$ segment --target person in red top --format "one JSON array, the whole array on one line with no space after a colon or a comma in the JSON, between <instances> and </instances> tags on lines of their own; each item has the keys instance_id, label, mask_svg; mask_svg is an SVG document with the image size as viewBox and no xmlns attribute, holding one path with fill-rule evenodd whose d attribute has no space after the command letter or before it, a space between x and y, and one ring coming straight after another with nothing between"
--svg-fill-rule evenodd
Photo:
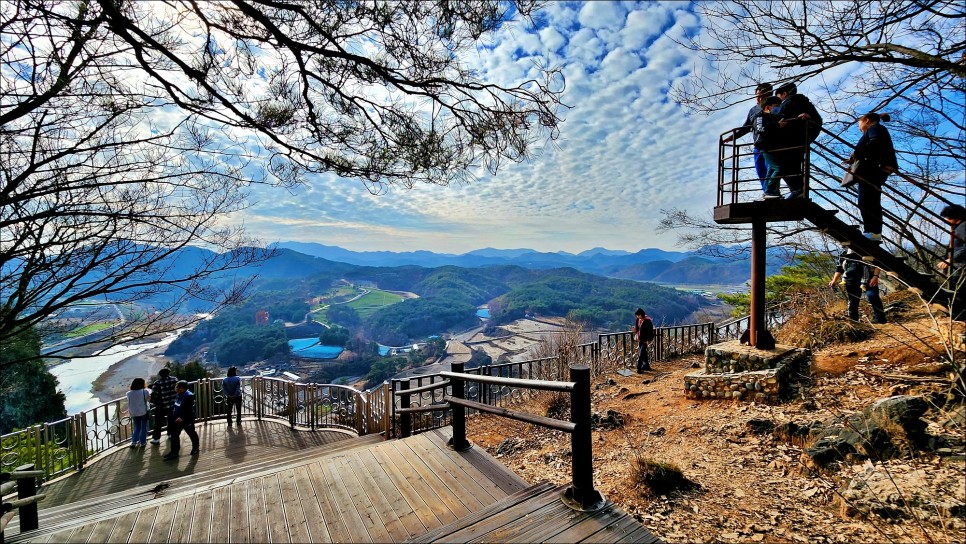
<instances>
[{"instance_id":1,"label":"person in red top","mask_svg":"<svg viewBox=\"0 0 966 544\"><path fill-rule=\"evenodd\" d=\"M638 308L635 313L636 317L636 321L633 330L634 335L638 342L638 346L639 350L637 364L637 372L641 373L652 370L649 363L648 344L654 337L654 330L652 321L645 313L642 308Z\"/></svg>"}]
</instances>

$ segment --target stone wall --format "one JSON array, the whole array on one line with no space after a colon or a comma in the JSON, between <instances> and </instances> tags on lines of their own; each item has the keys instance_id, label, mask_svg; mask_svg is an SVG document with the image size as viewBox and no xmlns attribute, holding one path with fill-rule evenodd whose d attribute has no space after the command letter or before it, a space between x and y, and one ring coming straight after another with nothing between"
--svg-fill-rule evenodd
<instances>
[{"instance_id":1,"label":"stone wall","mask_svg":"<svg viewBox=\"0 0 966 544\"><path fill-rule=\"evenodd\" d=\"M732 341L711 346L706 349L706 361L705 368L685 376L685 393L688 398L697 399L732 399L772 403L779 402L793 372L809 359L810 354L809 350L785 346L778 346L773 350L760 350Z\"/></svg>"}]
</instances>

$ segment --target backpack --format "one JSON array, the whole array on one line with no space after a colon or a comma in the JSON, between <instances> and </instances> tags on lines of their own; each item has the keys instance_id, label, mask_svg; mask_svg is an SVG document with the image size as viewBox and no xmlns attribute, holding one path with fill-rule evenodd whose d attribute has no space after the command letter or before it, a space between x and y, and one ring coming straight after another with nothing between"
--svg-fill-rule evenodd
<instances>
[{"instance_id":1,"label":"backpack","mask_svg":"<svg viewBox=\"0 0 966 544\"><path fill-rule=\"evenodd\" d=\"M654 328L651 319L646 315L642 320L640 327L637 331L640 339L647 342L654 340ZM636 328L636 322L635 325Z\"/></svg>"}]
</instances>

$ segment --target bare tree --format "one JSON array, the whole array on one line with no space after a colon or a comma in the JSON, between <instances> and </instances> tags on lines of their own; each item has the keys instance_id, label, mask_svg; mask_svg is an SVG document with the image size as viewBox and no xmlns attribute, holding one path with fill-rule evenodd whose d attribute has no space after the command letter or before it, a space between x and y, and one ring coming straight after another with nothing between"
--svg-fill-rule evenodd
<instances>
[{"instance_id":1,"label":"bare tree","mask_svg":"<svg viewBox=\"0 0 966 544\"><path fill-rule=\"evenodd\" d=\"M14 0L0 3L0 136L0 344L79 301L99 296L114 301L156 300L165 291L172 301L124 336L172 328L179 300L204 298L217 305L237 300L250 278L233 281L231 271L268 257L239 229L225 226L224 216L246 207L246 188L258 183L292 187L316 172L359 179L374 193L390 185L441 184L470 179L474 167L496 170L503 162L527 159L537 143L557 137L562 80L556 70L534 65L526 81L506 84L482 79L465 61L482 39L518 15L525 19L537 6L530 1L338 3L235 0L222 2L93 0L74 1ZM194 247L206 248L197 266L186 266L182 255Z\"/></svg>"},{"instance_id":2,"label":"bare tree","mask_svg":"<svg viewBox=\"0 0 966 544\"><path fill-rule=\"evenodd\" d=\"M882 0L776 1L740 0L696 4L703 21L701 31L682 44L699 53L714 70L697 71L672 90L675 100L696 112L711 113L751 98L754 86L760 81L810 83L812 97L824 111L825 127L833 134L823 136L819 142L847 157L849 142L858 138L844 134L861 112L884 111L893 114L890 129L899 152L903 176L893 176L890 188L917 207L937 207L942 200L962 201L962 172L966 165L966 82L966 16L960 2L949 0L896 1ZM666 210L666 227L705 227L708 223L679 210ZM744 231L703 231L708 235L724 234L723 240L747 241ZM904 210L894 210L898 223L917 220ZM918 242L911 236L899 231L905 242Z\"/></svg>"}]
</instances>

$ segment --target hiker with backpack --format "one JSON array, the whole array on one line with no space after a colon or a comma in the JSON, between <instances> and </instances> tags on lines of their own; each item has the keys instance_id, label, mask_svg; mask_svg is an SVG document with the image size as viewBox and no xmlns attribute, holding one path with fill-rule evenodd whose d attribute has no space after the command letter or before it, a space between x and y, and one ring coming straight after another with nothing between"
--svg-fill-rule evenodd
<instances>
[{"instance_id":1,"label":"hiker with backpack","mask_svg":"<svg viewBox=\"0 0 966 544\"><path fill-rule=\"evenodd\" d=\"M652 321L642 308L638 308L635 312L636 320L635 324L633 328L633 333L638 342L638 348L637 373L641 373L652 370L649 362L648 343L654 339L654 329Z\"/></svg>"}]
</instances>

